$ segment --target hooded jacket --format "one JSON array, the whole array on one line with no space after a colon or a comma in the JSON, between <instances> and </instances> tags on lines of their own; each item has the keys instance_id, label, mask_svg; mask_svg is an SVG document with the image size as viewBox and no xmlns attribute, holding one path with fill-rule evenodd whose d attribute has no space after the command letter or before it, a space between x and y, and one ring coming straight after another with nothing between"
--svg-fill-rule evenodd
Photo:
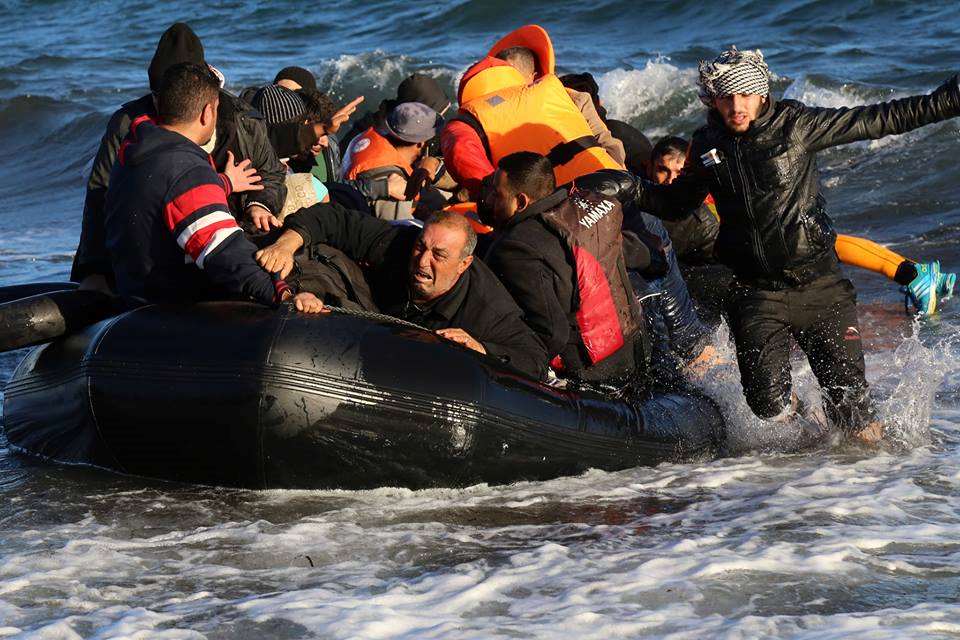
<instances>
[{"instance_id":1,"label":"hooded jacket","mask_svg":"<svg viewBox=\"0 0 960 640\"><path fill-rule=\"evenodd\" d=\"M762 288L779 289L803 284L839 269L834 247L836 234L819 187L816 152L837 145L904 133L918 127L960 115L960 89L955 76L930 94L854 108L812 108L793 100L771 101L746 132L740 135L729 132L717 110L710 110L707 124L694 132L687 161L681 176L668 186L643 181L635 199L640 208L666 219L676 219L701 205L709 192L714 197L721 224L715 246L716 259L732 268L738 278Z\"/></svg>"},{"instance_id":2,"label":"hooded jacket","mask_svg":"<svg viewBox=\"0 0 960 640\"><path fill-rule=\"evenodd\" d=\"M130 134L118 150L118 160L111 175L104 208L105 246L115 278L117 293L159 302L176 302L223 298L250 298L265 304L272 304L287 286L280 281L277 287L270 276L254 261L256 247L247 239L226 206L230 183L216 173L206 152L193 142L178 133L158 127L148 116L142 116L133 123Z\"/></svg>"},{"instance_id":3,"label":"hooded jacket","mask_svg":"<svg viewBox=\"0 0 960 640\"><path fill-rule=\"evenodd\" d=\"M226 165L227 151L232 151L236 163L248 158L261 177L264 190L231 194L229 199L230 211L239 219L249 204L259 203L276 215L281 212L286 195L285 169L278 159L269 141L264 123L248 105L225 91L221 91L217 122L216 143L212 156L216 166L221 171ZM87 185L80 239L70 278L77 283L90 274L111 275L110 262L105 250L104 227L104 200L109 184L110 174L116 160L119 147L130 129L131 122L141 115L155 115L152 93L124 104L111 117L95 157Z\"/></svg>"}]
</instances>

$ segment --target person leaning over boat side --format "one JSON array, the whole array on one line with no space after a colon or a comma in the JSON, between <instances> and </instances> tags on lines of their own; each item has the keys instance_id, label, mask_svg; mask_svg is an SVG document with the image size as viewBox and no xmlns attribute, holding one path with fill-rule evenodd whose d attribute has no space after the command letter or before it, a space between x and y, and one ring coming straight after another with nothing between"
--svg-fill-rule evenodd
<instances>
[{"instance_id":1,"label":"person leaning over boat side","mask_svg":"<svg viewBox=\"0 0 960 640\"><path fill-rule=\"evenodd\" d=\"M139 116L156 114L154 93L166 69L177 63L190 62L205 64L203 44L187 24L177 23L166 30L160 39L148 70L151 92L136 100L124 104L110 118L93 163L87 185L80 238L70 278L85 288L109 289L113 276L104 242L104 200L109 184L109 177L121 143L129 131L131 122ZM258 191L234 191L228 199L231 213L239 220L257 223L281 212L286 193L284 179L285 171L269 142L263 121L248 105L220 88L217 126L213 137L206 145L219 171L229 171L237 164L255 169L261 180L262 189Z\"/></svg>"},{"instance_id":2,"label":"person leaning over boat side","mask_svg":"<svg viewBox=\"0 0 960 640\"><path fill-rule=\"evenodd\" d=\"M119 294L138 297L155 302L190 302L198 300L248 298L267 305L293 298L299 311L318 312L322 306L313 293L294 294L283 280L275 280L253 259L256 248L245 236L227 207L231 184L216 173L210 155L202 148L215 133L219 100L219 80L204 64L182 63L168 67L157 87L157 113L160 123L149 116L140 116L131 124L131 131L120 147L105 199L105 242Z\"/></svg>"},{"instance_id":3,"label":"person leaning over boat side","mask_svg":"<svg viewBox=\"0 0 960 640\"><path fill-rule=\"evenodd\" d=\"M700 65L700 96L709 109L706 125L694 132L683 173L667 186L639 180L635 200L639 208L673 220L699 206L709 193L715 198L720 224L715 251L718 260L735 271L728 308L746 400L753 411L762 418L788 417L794 404L790 366L791 343L795 340L804 350L823 391L827 411L833 422L859 440L873 442L882 438L882 425L874 418L865 371L854 285L841 275L835 247L836 234L819 187L815 152L838 145L897 134L960 115L960 89L955 76L930 94L853 108L812 108L793 100L775 101L769 94L769 71L760 51L738 51L735 47Z\"/></svg>"},{"instance_id":4,"label":"person leaning over boat side","mask_svg":"<svg viewBox=\"0 0 960 640\"><path fill-rule=\"evenodd\" d=\"M542 378L546 371L546 351L536 336L523 322L520 309L488 267L472 255L478 239L466 217L452 212L437 212L428 219L422 230L414 226L393 224L334 204L317 204L288 217L284 222L285 231L276 243L258 252L256 257L267 270L285 275L293 269L295 253L303 246L329 245L366 267L374 301L384 313L434 330L442 336L476 351L490 355L532 377Z\"/></svg>"},{"instance_id":5,"label":"person leaning over boat side","mask_svg":"<svg viewBox=\"0 0 960 640\"><path fill-rule=\"evenodd\" d=\"M552 163L543 155L530 152L517 152L501 159L493 179L493 186L480 210L483 222L493 227L496 235L484 259L524 311L524 319L545 345L553 370L566 377L592 382L627 383L645 360L634 352L645 347L644 320L627 273L628 267L623 248L621 207L617 201L589 192L557 189ZM630 267L642 271L650 265L649 251L643 259L633 260ZM642 242L635 248L645 250Z\"/></svg>"}]
</instances>

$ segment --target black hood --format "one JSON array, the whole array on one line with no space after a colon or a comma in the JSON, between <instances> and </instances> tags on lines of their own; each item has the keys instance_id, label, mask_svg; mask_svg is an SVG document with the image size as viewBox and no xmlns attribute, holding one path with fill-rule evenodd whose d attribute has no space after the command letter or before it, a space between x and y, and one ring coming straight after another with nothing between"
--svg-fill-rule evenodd
<instances>
[{"instance_id":1,"label":"black hood","mask_svg":"<svg viewBox=\"0 0 960 640\"><path fill-rule=\"evenodd\" d=\"M203 45L198 37L186 23L175 23L164 32L159 41L156 50L148 69L149 82L151 91L156 92L167 69L174 65L181 63L190 63L205 64Z\"/></svg>"}]
</instances>

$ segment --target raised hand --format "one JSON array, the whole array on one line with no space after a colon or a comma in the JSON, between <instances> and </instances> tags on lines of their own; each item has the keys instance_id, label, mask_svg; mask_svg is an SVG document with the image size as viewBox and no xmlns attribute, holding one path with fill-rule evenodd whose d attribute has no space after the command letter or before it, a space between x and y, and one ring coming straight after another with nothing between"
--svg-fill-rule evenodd
<instances>
[{"instance_id":1,"label":"raised hand","mask_svg":"<svg viewBox=\"0 0 960 640\"><path fill-rule=\"evenodd\" d=\"M340 128L350 117L356 110L359 105L364 101L364 96L359 96L332 115L329 122L324 123L325 129L325 133L330 134L335 134Z\"/></svg>"},{"instance_id":2,"label":"raised hand","mask_svg":"<svg viewBox=\"0 0 960 640\"><path fill-rule=\"evenodd\" d=\"M265 188L260 184L261 178L258 174L256 169L251 166L251 159L246 159L238 164L234 162L234 155L228 150L226 165L223 172L230 181L233 192L259 191Z\"/></svg>"}]
</instances>

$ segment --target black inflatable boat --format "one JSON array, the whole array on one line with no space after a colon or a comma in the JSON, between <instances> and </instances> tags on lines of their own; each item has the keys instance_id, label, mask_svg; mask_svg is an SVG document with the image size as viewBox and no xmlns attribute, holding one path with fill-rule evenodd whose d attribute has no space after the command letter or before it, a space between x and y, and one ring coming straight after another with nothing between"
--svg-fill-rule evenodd
<instances>
[{"instance_id":1,"label":"black inflatable boat","mask_svg":"<svg viewBox=\"0 0 960 640\"><path fill-rule=\"evenodd\" d=\"M723 438L723 422L717 407L707 398L689 394L655 394L636 406L592 394L553 389L528 379L486 357L456 346L426 331L391 321L336 312L312 316L245 303L208 303L191 306L148 306L128 311L29 351L4 390L4 425L10 445L17 450L61 462L96 466L134 475L214 485L256 488L342 488L451 486L549 478L595 468L613 470L713 455Z\"/></svg>"}]
</instances>

